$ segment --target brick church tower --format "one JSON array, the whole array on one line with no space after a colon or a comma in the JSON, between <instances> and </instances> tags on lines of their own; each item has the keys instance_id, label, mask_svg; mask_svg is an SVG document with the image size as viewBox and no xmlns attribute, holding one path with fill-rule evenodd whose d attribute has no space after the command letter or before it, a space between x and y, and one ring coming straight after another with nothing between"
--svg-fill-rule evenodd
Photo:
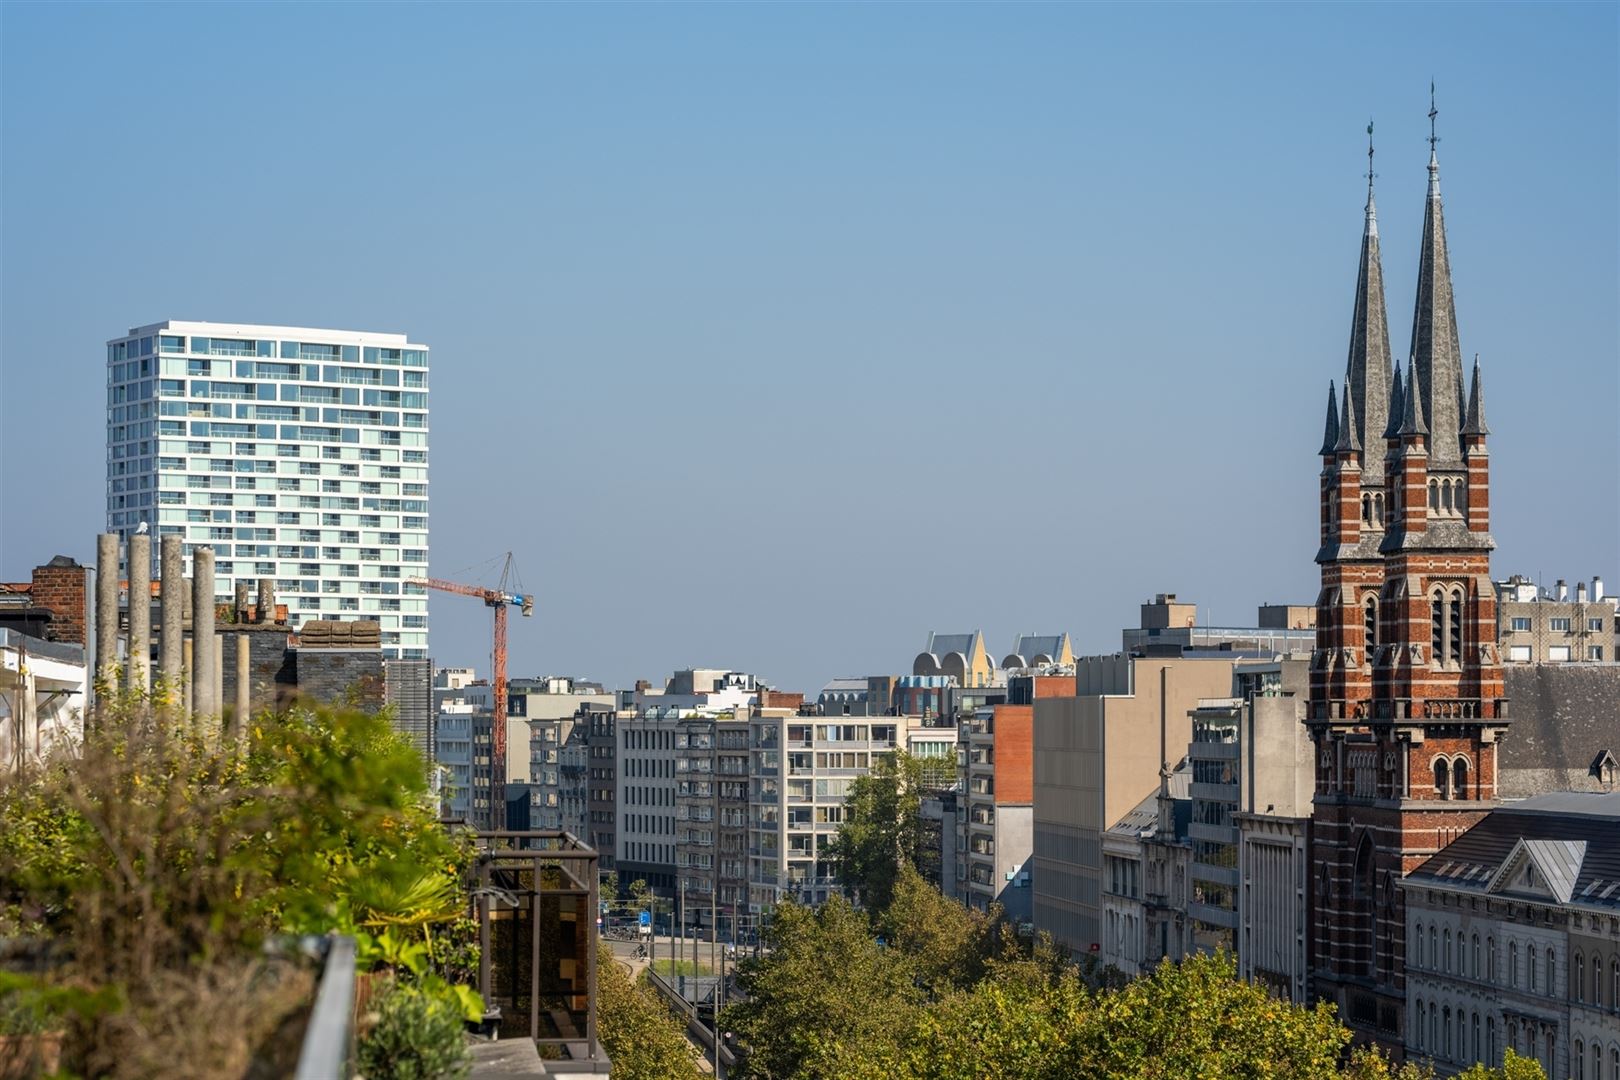
<instances>
[{"instance_id":1,"label":"brick church tower","mask_svg":"<svg viewBox=\"0 0 1620 1080\"><path fill-rule=\"evenodd\" d=\"M1399 1050L1406 1031L1404 901L1396 882L1495 806L1496 744L1508 725L1496 639L1495 594L1489 571L1489 479L1482 388L1477 361L1466 399L1440 195L1433 131L1410 358L1404 382L1389 353L1369 144L1369 186L1346 377L1342 395L1330 387L1321 479L1321 585L1307 722L1316 752L1315 806L1311 850L1315 914L1311 964L1316 998L1337 1002L1341 1018L1362 1038Z\"/></svg>"}]
</instances>

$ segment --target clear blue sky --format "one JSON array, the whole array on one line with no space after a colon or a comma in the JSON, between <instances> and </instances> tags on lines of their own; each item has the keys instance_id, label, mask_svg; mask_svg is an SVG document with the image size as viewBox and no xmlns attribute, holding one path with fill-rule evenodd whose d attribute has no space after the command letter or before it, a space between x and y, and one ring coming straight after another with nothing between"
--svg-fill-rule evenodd
<instances>
[{"instance_id":1,"label":"clear blue sky","mask_svg":"<svg viewBox=\"0 0 1620 1080\"><path fill-rule=\"evenodd\" d=\"M175 5L1 5L0 580L62 552L89 562L104 522L104 339L139 324L172 317L402 331L433 347L432 568L445 575L512 548L539 609L512 629L513 673L577 673L621 683L688 665L734 666L811 693L831 675L906 670L929 630L984 629L998 655L1016 632L1072 631L1081 650L1110 650L1150 593L1176 590L1221 624L1247 623L1257 602L1314 599L1318 446L1325 383L1343 372L1361 218L1366 120L1377 119L1379 200L1393 349L1406 354L1425 181L1428 82L1439 83L1442 176L1464 351L1480 353L1489 388L1497 572L1620 579L1620 383L1616 5L1413 5ZM442 663L487 664L487 612L443 596L432 602L434 656Z\"/></svg>"}]
</instances>

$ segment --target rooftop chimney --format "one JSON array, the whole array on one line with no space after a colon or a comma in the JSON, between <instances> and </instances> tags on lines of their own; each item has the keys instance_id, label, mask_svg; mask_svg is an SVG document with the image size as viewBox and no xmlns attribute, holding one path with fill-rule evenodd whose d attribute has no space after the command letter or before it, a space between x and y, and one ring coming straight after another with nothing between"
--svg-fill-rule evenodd
<instances>
[{"instance_id":1,"label":"rooftop chimney","mask_svg":"<svg viewBox=\"0 0 1620 1080\"><path fill-rule=\"evenodd\" d=\"M1568 597L1568 589L1565 580L1559 578L1555 585L1555 600L1562 602L1567 601Z\"/></svg>"},{"instance_id":2,"label":"rooftop chimney","mask_svg":"<svg viewBox=\"0 0 1620 1080\"><path fill-rule=\"evenodd\" d=\"M1605 597L1604 590L1604 584L1602 578L1598 576L1594 576L1592 580L1592 599L1593 603L1602 601Z\"/></svg>"},{"instance_id":3,"label":"rooftop chimney","mask_svg":"<svg viewBox=\"0 0 1620 1080\"><path fill-rule=\"evenodd\" d=\"M1576 603L1581 604L1585 604L1587 600L1587 586L1585 582L1577 582L1575 595Z\"/></svg>"}]
</instances>

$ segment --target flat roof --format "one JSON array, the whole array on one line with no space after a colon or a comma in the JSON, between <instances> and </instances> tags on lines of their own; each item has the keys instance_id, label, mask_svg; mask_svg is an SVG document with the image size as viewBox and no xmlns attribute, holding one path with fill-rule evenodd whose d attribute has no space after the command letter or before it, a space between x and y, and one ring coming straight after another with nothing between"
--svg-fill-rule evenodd
<instances>
[{"instance_id":1,"label":"flat roof","mask_svg":"<svg viewBox=\"0 0 1620 1080\"><path fill-rule=\"evenodd\" d=\"M165 330L204 336L237 337L256 339L283 338L335 344L367 344L428 349L425 345L409 343L407 334L327 328L173 320L131 328L125 336L108 340L108 345L128 338L155 334Z\"/></svg>"}]
</instances>

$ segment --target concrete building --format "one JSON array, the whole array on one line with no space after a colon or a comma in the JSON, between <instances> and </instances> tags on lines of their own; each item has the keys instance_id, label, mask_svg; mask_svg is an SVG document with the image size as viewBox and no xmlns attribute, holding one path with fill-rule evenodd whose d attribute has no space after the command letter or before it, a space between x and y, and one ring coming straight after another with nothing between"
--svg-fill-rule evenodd
<instances>
[{"instance_id":1,"label":"concrete building","mask_svg":"<svg viewBox=\"0 0 1620 1080\"><path fill-rule=\"evenodd\" d=\"M686 906L683 924L706 928L718 925L723 933L736 926L736 915L748 912L748 848L750 836L750 716L764 711L758 706L737 708L709 715L692 713L681 720L676 731L676 868L679 875L678 892Z\"/></svg>"},{"instance_id":2,"label":"concrete building","mask_svg":"<svg viewBox=\"0 0 1620 1080\"><path fill-rule=\"evenodd\" d=\"M1141 657L1118 655L1076 660L1075 697L1039 697L1033 709L1033 922L1078 953L1100 951L1102 943L1102 834L1159 787L1161 769L1180 757L1191 739L1190 712L1201 699L1230 693L1234 658Z\"/></svg>"},{"instance_id":3,"label":"concrete building","mask_svg":"<svg viewBox=\"0 0 1620 1080\"><path fill-rule=\"evenodd\" d=\"M963 767L958 820L963 840L959 862L965 874L953 892L967 905L981 911L999 903L1011 919L1025 923L1033 917L1030 864L1033 848L1033 721L1036 698L1071 696L1076 685L1071 674L1020 674L1009 677L1006 703L979 707L959 720L957 736Z\"/></svg>"},{"instance_id":4,"label":"concrete building","mask_svg":"<svg viewBox=\"0 0 1620 1080\"><path fill-rule=\"evenodd\" d=\"M1103 868L1101 887L1103 919L1102 939L1094 954L1104 966L1112 966L1131 978L1147 972L1162 960L1179 961L1191 953L1192 945L1188 912L1191 850L1187 829L1191 820L1191 767L1185 761L1162 777L1160 787L1108 828L1101 837Z\"/></svg>"},{"instance_id":5,"label":"concrete building","mask_svg":"<svg viewBox=\"0 0 1620 1080\"><path fill-rule=\"evenodd\" d=\"M88 662L84 645L44 640L0 626L0 775L42 762L55 748L77 746L83 737L83 724L89 688Z\"/></svg>"},{"instance_id":6,"label":"concrete building","mask_svg":"<svg viewBox=\"0 0 1620 1080\"><path fill-rule=\"evenodd\" d=\"M393 710L393 725L423 757L424 762L431 763L434 759L434 742L433 665L431 660L385 660L383 664L385 684L385 701Z\"/></svg>"},{"instance_id":7,"label":"concrete building","mask_svg":"<svg viewBox=\"0 0 1620 1080\"><path fill-rule=\"evenodd\" d=\"M1620 598L1606 595L1602 578L1593 577L1589 593L1587 583L1578 581L1573 596L1561 578L1550 592L1544 592L1527 577L1517 575L1495 585L1498 604L1497 639L1503 661L1508 664L1543 663L1612 663L1620 659L1615 650L1620 623L1617 611Z\"/></svg>"},{"instance_id":8,"label":"concrete building","mask_svg":"<svg viewBox=\"0 0 1620 1080\"><path fill-rule=\"evenodd\" d=\"M1139 627L1122 630L1122 652L1139 655L1176 655L1204 651L1227 651L1245 655L1266 657L1310 652L1314 644L1314 620L1299 620L1296 607L1287 605L1265 605L1260 608L1257 627L1199 625L1196 604L1179 600L1175 593L1159 593L1152 601L1141 605ZM1295 625L1301 621L1307 622L1306 626Z\"/></svg>"},{"instance_id":9,"label":"concrete building","mask_svg":"<svg viewBox=\"0 0 1620 1080\"><path fill-rule=\"evenodd\" d=\"M588 833L581 836L598 853L602 872L617 870L617 740L616 725L618 710L612 706L583 705L578 722L587 728L587 795ZM628 886L629 881L621 881L622 886Z\"/></svg>"},{"instance_id":10,"label":"concrete building","mask_svg":"<svg viewBox=\"0 0 1620 1080\"><path fill-rule=\"evenodd\" d=\"M1192 848L1189 918L1194 946L1205 953L1223 948L1236 953L1241 967L1247 954L1260 977L1294 1000L1302 1000L1306 989L1304 958L1306 913L1300 901L1306 880L1303 846L1313 787L1313 757L1302 719L1310 681L1308 660L1241 662L1234 668L1231 697L1200 700L1192 713L1192 740L1186 753L1192 770L1190 839Z\"/></svg>"},{"instance_id":11,"label":"concrete building","mask_svg":"<svg viewBox=\"0 0 1620 1080\"><path fill-rule=\"evenodd\" d=\"M783 711L776 715L756 713L750 720L752 761L750 781L749 904L755 913L789 896L805 903L822 903L839 887L828 849L845 817L845 801L855 780L869 771L875 761L891 751L916 745L908 737L913 728L954 741L954 729L928 729L919 718L792 715Z\"/></svg>"},{"instance_id":12,"label":"concrete building","mask_svg":"<svg viewBox=\"0 0 1620 1080\"><path fill-rule=\"evenodd\" d=\"M565 829L582 838L585 834L588 810L587 729L580 726L582 710L587 706L612 708L616 696L599 684L568 677L545 677L508 680L507 747L527 749L527 754L508 751L508 783L527 783L531 799L530 821L534 829Z\"/></svg>"},{"instance_id":13,"label":"concrete building","mask_svg":"<svg viewBox=\"0 0 1620 1080\"><path fill-rule=\"evenodd\" d=\"M107 519L109 531L126 539L147 522L153 534L183 536L187 561L197 546L210 545L217 551L216 590L223 600L237 583L272 578L295 630L308 620L371 619L381 625L383 653L390 659L428 658L428 612L425 591L406 579L426 575L428 560L428 349L398 334L173 320L137 327L107 343Z\"/></svg>"},{"instance_id":14,"label":"concrete building","mask_svg":"<svg viewBox=\"0 0 1620 1080\"><path fill-rule=\"evenodd\" d=\"M1433 1060L1442 1075L1451 1075L1478 1061L1499 1066L1506 1048L1537 1059L1548 1076L1612 1080L1620 1066L1620 793L1544 795L1491 810L1480 822L1418 865L1399 886L1405 900L1407 1056Z\"/></svg>"}]
</instances>

